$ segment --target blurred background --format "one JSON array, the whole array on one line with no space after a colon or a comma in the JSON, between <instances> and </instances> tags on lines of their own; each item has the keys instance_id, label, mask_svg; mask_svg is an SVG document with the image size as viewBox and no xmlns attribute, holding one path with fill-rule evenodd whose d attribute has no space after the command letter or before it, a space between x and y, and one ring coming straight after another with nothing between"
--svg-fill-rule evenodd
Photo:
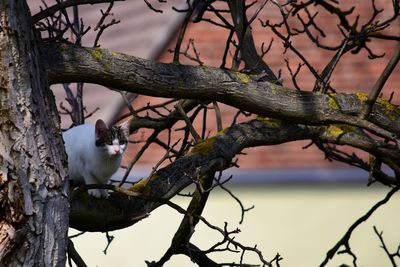
<instances>
[{"instance_id":1,"label":"blurred background","mask_svg":"<svg viewBox=\"0 0 400 267\"><path fill-rule=\"evenodd\" d=\"M256 245L269 258L273 258L278 251L283 257L282 266L315 266L321 263L326 253L342 236L350 225L386 194L387 189L377 185L367 187L368 173L341 163L326 160L324 153L314 146L308 146L311 141L300 141L280 145L248 149L236 159L239 167L225 171L224 176L234 175L227 186L242 202L244 207L255 207L245 214L244 222L240 225L240 208L230 195L221 190L213 191L204 213L205 218L221 226L226 220L232 228L239 227L243 232L237 237L250 247ZM165 3L150 0L153 10L143 1L116 2L107 20L121 21L106 29L100 37L99 44L104 48L166 63L172 62L172 53L186 13L175 11L187 9L186 1L170 0ZM75 246L89 266L145 266L144 260L158 260L168 247L181 218L176 212L166 207L161 207L153 212L150 217L129 228L110 233L115 238L104 256L103 251L107 244L106 235L97 233L86 234L74 239ZM395 195L391 202L376 213L371 220L356 230L351 245L358 254L360 266L391 266L373 229L373 224L383 231L388 247L395 251L400 242L400 232L397 228L400 222L399 208L400 197ZM369 92L393 53L397 42L375 40L370 45L371 49L385 56L370 61L366 52L345 55L332 76L331 85L337 92ZM182 46L181 63L220 67L229 31L209 22L219 20L209 12L203 17L207 20L200 23L189 23ZM252 29L257 49L264 50L272 43L264 59L287 88L295 88L288 67L294 70L301 61L289 50L285 52L282 41L276 38L270 30L262 27L259 20L252 23ZM83 98L88 113L100 108L86 121L93 124L99 117L110 123L116 122L120 116L127 113L126 103L120 93L95 85L85 84ZM302 35L291 40L293 44L317 70L322 70L335 52L318 49L306 36ZM79 10L83 25L91 28L81 41L84 46L93 46L98 32L97 26L102 10L106 10L108 5L82 5ZM148 176L154 166L166 152L162 147L153 143L133 168L128 177L131 182ZM359 24L366 23L373 13L370 1L343 1L340 5L345 9L355 6L353 21L359 13ZM127 167L151 132L140 130L131 138L138 143L131 144L125 156L123 165ZM195 234L196 245L205 250L220 237L199 226ZM130 100L130 105L135 109L164 102L164 99L129 94L123 96ZM257 17L262 21L280 22L280 10L268 3ZM315 80L306 68L301 68L297 78L297 85L305 90L312 90ZM383 98L388 99L400 86L400 75L391 75L383 91ZM236 110L221 104L223 127L229 127L236 114ZM338 27L330 27L325 32L324 44L333 44L342 37ZM321 27L338 24L338 18L322 12L316 20ZM59 107L66 106L65 93L61 85L53 87ZM392 1L388 0L375 1L378 7L388 9L379 14L382 18L390 16ZM191 266L190 261L183 257L176 257L166 266ZM400 37L400 22L397 18L386 33ZM207 129L208 137L216 134L215 117L210 111L206 121L215 126ZM38 0L28 0L33 14L37 13L43 3ZM351 259L338 257L328 266L336 266L341 262L351 263ZM233 258L223 253L213 258L232 263ZM255 1L253 7L248 12L252 14L261 6L263 1ZM172 200L184 206L189 200L180 196ZM68 128L71 122L68 116L62 116L63 127ZM361 158L367 159L366 153L344 149L350 153L357 153ZM400 104L398 92L393 95L393 102ZM201 121L195 121L194 126L201 132ZM122 168L114 179L120 179L125 172ZM247 114L241 114L237 120L248 120ZM225 8L225 4L216 3L215 8ZM56 1L45 1L50 7ZM232 65L228 57L226 68ZM316 12L316 7L310 6L311 11ZM394 73L400 73L398 65ZM292 21L296 27L296 18ZM223 15L229 20L228 14Z\"/></svg>"}]
</instances>

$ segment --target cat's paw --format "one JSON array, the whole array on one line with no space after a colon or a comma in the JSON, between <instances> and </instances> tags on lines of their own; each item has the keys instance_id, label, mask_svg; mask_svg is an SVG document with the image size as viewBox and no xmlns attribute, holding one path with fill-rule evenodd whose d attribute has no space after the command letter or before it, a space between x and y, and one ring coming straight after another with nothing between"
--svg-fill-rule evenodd
<instances>
[{"instance_id":1,"label":"cat's paw","mask_svg":"<svg viewBox=\"0 0 400 267\"><path fill-rule=\"evenodd\" d=\"M89 189L88 191L89 195L90 195L96 198L106 198L106 200L109 196L109 192L108 194L107 190L99 189Z\"/></svg>"}]
</instances>

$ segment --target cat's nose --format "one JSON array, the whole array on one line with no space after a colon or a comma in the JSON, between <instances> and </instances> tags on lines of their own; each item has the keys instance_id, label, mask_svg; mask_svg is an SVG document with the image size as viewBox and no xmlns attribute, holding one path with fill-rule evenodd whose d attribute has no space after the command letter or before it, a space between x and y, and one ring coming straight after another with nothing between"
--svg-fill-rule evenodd
<instances>
[{"instance_id":1,"label":"cat's nose","mask_svg":"<svg viewBox=\"0 0 400 267\"><path fill-rule=\"evenodd\" d=\"M116 154L120 154L120 149L118 148L114 148L115 155Z\"/></svg>"}]
</instances>

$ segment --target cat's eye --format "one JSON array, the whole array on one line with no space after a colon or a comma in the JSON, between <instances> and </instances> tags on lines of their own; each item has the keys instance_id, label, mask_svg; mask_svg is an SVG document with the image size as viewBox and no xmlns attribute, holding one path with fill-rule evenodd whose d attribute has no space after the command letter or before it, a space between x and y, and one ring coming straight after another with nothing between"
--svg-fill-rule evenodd
<instances>
[{"instance_id":1,"label":"cat's eye","mask_svg":"<svg viewBox=\"0 0 400 267\"><path fill-rule=\"evenodd\" d=\"M121 140L119 141L120 145L126 145L127 144L127 140Z\"/></svg>"},{"instance_id":2,"label":"cat's eye","mask_svg":"<svg viewBox=\"0 0 400 267\"><path fill-rule=\"evenodd\" d=\"M113 140L111 139L107 139L105 143L108 145L113 145Z\"/></svg>"}]
</instances>

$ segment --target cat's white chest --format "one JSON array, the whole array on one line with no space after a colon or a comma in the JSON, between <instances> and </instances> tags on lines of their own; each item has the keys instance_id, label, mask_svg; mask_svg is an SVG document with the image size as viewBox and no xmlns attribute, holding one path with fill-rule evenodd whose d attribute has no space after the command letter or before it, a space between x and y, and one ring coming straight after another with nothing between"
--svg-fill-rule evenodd
<instances>
[{"instance_id":1,"label":"cat's white chest","mask_svg":"<svg viewBox=\"0 0 400 267\"><path fill-rule=\"evenodd\" d=\"M95 176L99 183L104 183L102 184L108 183L108 182L111 177L118 169L120 165L122 160L122 156L121 155L110 157L103 157L99 155L93 155L92 159L94 159L90 162L87 162L84 168L86 168L88 172Z\"/></svg>"}]
</instances>

